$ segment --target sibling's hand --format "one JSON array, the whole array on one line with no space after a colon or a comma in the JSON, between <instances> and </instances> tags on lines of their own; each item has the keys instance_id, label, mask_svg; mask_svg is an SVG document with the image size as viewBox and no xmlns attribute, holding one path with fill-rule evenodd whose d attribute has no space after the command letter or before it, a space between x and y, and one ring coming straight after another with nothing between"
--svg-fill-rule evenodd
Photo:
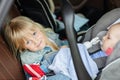
<instances>
[{"instance_id":1,"label":"sibling's hand","mask_svg":"<svg viewBox=\"0 0 120 80\"><path fill-rule=\"evenodd\" d=\"M68 48L68 46L66 45L62 46L60 47L62 48Z\"/></svg>"}]
</instances>

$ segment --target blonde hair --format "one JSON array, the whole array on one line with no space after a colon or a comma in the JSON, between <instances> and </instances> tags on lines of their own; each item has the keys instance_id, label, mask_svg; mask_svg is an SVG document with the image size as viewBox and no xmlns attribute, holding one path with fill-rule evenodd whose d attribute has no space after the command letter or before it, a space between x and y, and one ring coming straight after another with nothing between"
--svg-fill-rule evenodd
<instances>
[{"instance_id":1,"label":"blonde hair","mask_svg":"<svg viewBox=\"0 0 120 80\"><path fill-rule=\"evenodd\" d=\"M34 31L34 30L38 29L47 37L46 34L47 31L53 31L51 29L47 28L45 28L41 25L36 22L35 22L32 20L28 18L23 16L18 16L20 17L17 17L11 20L9 24L5 27L5 38L6 38L8 43L10 46L10 47L14 48L12 50L15 54L16 50L22 51L25 50L24 43L25 45L24 41L25 43L26 35L25 34L30 31ZM58 50L58 46L52 42L47 38L46 38L46 41L47 45L51 46L53 50ZM28 33L27 36L29 35Z\"/></svg>"}]
</instances>

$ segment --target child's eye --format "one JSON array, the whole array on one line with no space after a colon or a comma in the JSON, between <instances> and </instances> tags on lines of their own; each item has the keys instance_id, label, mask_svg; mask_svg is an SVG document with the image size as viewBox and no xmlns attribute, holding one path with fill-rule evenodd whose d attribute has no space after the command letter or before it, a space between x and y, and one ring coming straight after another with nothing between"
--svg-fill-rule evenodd
<instances>
[{"instance_id":1,"label":"child's eye","mask_svg":"<svg viewBox=\"0 0 120 80\"><path fill-rule=\"evenodd\" d=\"M36 35L37 32L34 32L33 35Z\"/></svg>"},{"instance_id":2,"label":"child's eye","mask_svg":"<svg viewBox=\"0 0 120 80\"><path fill-rule=\"evenodd\" d=\"M109 35L107 38L108 39L110 39Z\"/></svg>"},{"instance_id":3,"label":"child's eye","mask_svg":"<svg viewBox=\"0 0 120 80\"><path fill-rule=\"evenodd\" d=\"M26 44L30 44L30 41L26 41Z\"/></svg>"}]
</instances>

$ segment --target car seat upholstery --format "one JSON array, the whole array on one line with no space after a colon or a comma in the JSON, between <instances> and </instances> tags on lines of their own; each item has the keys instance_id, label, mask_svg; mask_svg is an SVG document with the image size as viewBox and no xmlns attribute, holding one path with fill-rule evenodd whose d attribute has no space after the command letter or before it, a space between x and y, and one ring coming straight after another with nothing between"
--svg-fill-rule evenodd
<instances>
[{"instance_id":1,"label":"car seat upholstery","mask_svg":"<svg viewBox=\"0 0 120 80\"><path fill-rule=\"evenodd\" d=\"M13 55L11 51L8 47L8 46L5 41L3 35L1 31L0 38L0 80L25 80L25 78L24 73L22 67L20 63L17 59L16 56ZM12 6L12 7L9 12L4 21L5 24L3 24L1 29L5 27L4 26L8 21L9 23L9 20L16 16L20 15L19 14L16 10L15 6Z\"/></svg>"},{"instance_id":2,"label":"car seat upholstery","mask_svg":"<svg viewBox=\"0 0 120 80\"><path fill-rule=\"evenodd\" d=\"M114 9L108 12L101 17L96 23L97 24L95 24L89 29L88 29L87 33L86 33L84 38L82 42L88 41L95 37L96 36L98 32L102 31L107 30L107 27L111 25L112 23L113 25L113 21L114 22L120 18L120 8L115 8L117 9Z\"/></svg>"},{"instance_id":3,"label":"car seat upholstery","mask_svg":"<svg viewBox=\"0 0 120 80\"><path fill-rule=\"evenodd\" d=\"M89 0L70 0L68 1L72 4L72 8L76 11L74 12L78 12L81 8L83 8L88 1ZM55 4L56 9L60 9L60 0L53 0Z\"/></svg>"},{"instance_id":4,"label":"car seat upholstery","mask_svg":"<svg viewBox=\"0 0 120 80\"><path fill-rule=\"evenodd\" d=\"M22 68L19 62L16 58L17 57L13 56L11 52L8 48L8 47L0 35L0 80L25 80L24 72L23 74Z\"/></svg>"},{"instance_id":5,"label":"car seat upholstery","mask_svg":"<svg viewBox=\"0 0 120 80\"><path fill-rule=\"evenodd\" d=\"M54 6L52 2L48 0L15 0L17 8L19 9L22 15L26 16L39 23L45 26L45 27L49 27L53 29L55 31L59 31L57 29L59 28L54 18L53 17L52 13L54 9ZM51 2L50 3L50 4L47 3Z\"/></svg>"}]
</instances>

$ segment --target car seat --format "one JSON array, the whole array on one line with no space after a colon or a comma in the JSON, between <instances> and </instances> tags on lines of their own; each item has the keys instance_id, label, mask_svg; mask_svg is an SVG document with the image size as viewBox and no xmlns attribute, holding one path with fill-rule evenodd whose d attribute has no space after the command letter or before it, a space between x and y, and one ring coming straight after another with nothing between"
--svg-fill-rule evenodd
<instances>
[{"instance_id":1,"label":"car seat","mask_svg":"<svg viewBox=\"0 0 120 80\"><path fill-rule=\"evenodd\" d=\"M74 13L71 8L69 4L66 0L62 0L66 3L62 5L67 7L65 8L63 8L63 17L66 29L68 40L69 42L73 60L76 72L77 75L79 80L91 80L90 76L89 76L84 68L84 65L82 64L81 57L77 54L79 53L76 42L77 42L76 38L74 37L76 37L75 32L73 28L74 18ZM94 25L84 33L86 35L82 36L82 38L81 43L85 43L84 42L92 40L93 38L97 36L98 33L102 31L107 31L107 28L120 18L120 8L117 8L108 12L99 19L95 25ZM96 80L118 80L120 79L119 75L120 71L119 67L120 65L120 57L119 53L120 47L120 42L117 43L119 44L117 44L115 49L110 56L107 57L106 60L104 67L100 72L97 77ZM68 13L69 11L69 15L67 12L67 14L65 13L66 9ZM100 49L99 45L97 49Z\"/></svg>"},{"instance_id":2,"label":"car seat","mask_svg":"<svg viewBox=\"0 0 120 80\"><path fill-rule=\"evenodd\" d=\"M87 31L84 37L83 42L88 41L95 37L98 33L102 31L106 31L108 30L107 28L114 23L119 22L120 22L120 8L116 8L116 9L110 11L105 14L98 20L96 24ZM119 41L117 45L116 46L116 47L110 56L108 56L107 60L106 58L105 66L97 79L100 80L119 80L120 78L119 76L118 76L120 72L119 67L120 63L119 65L119 61L120 55L119 54L120 42ZM100 48L99 46L98 49ZM96 48L91 48L94 49Z\"/></svg>"},{"instance_id":3,"label":"car seat","mask_svg":"<svg viewBox=\"0 0 120 80\"><path fill-rule=\"evenodd\" d=\"M56 23L51 13L51 12L50 8L48 4L48 0L15 0L15 3L17 7L21 14L30 18L39 23L44 25L46 27L51 27L52 29L56 29L57 24Z\"/></svg>"},{"instance_id":4,"label":"car seat","mask_svg":"<svg viewBox=\"0 0 120 80\"><path fill-rule=\"evenodd\" d=\"M83 38L84 38L82 42L84 43L85 41L89 41L96 36L99 32L103 31L107 31L108 30L107 28L114 23L120 22L120 8L115 8L117 9L114 9L110 11L105 14L98 20L96 24L91 27L85 34ZM111 55L107 58L103 69L98 78L96 79L101 80L119 80L120 78L118 75L120 73L119 66L120 65L119 62L120 55L119 54L120 42L117 43L119 44L117 44L115 49ZM93 46L90 51L91 53L96 50L100 49L100 46L95 47ZM95 50L92 50L93 49Z\"/></svg>"},{"instance_id":5,"label":"car seat","mask_svg":"<svg viewBox=\"0 0 120 80\"><path fill-rule=\"evenodd\" d=\"M16 10L15 6L12 6L13 0L8 0L10 1L6 0L1 0L0 3L1 4L0 7L0 18L1 16L0 21L0 80L25 80L25 76L23 71L22 68L21 64L19 62L16 58L12 53L10 49L9 50L8 46L5 41L2 34L3 30L4 27L7 22L9 22L9 20L17 15L18 15L16 11Z\"/></svg>"},{"instance_id":6,"label":"car seat","mask_svg":"<svg viewBox=\"0 0 120 80\"><path fill-rule=\"evenodd\" d=\"M52 0L15 0L16 5L20 11L22 15L26 16L43 25L46 27L50 27L51 28L57 33L60 35L60 38L66 38L66 35L64 26L63 22L58 19L57 18L57 17L54 13L54 4ZM75 22L75 27L77 28L75 28L78 32L80 29L80 27L84 26L89 20L87 18L79 16L80 15L76 15ZM79 19L81 24L78 24L78 21Z\"/></svg>"}]
</instances>

